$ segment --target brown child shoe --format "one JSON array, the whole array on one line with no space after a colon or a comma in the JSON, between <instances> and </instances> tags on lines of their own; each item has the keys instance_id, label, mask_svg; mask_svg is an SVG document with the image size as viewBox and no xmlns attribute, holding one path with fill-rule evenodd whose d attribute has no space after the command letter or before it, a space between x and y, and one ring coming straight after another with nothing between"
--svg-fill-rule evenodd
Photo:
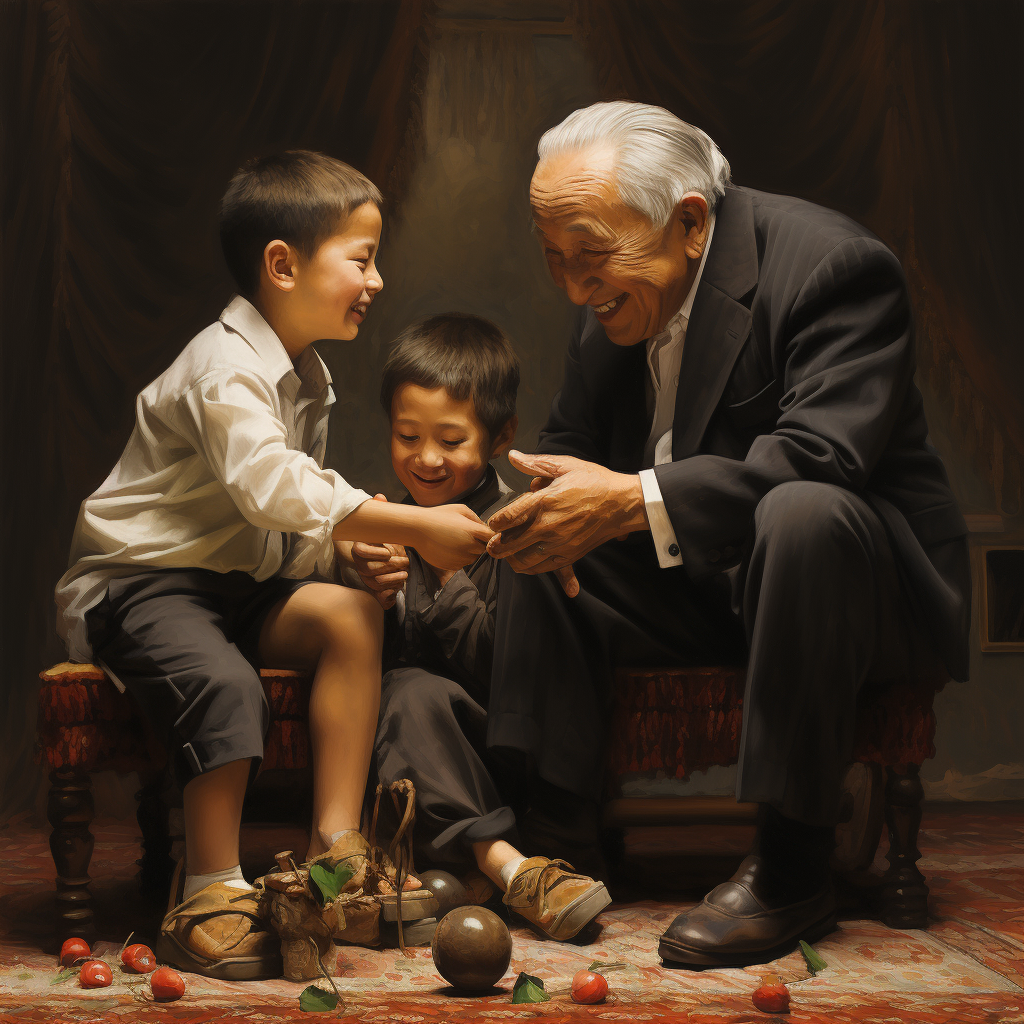
<instances>
[{"instance_id":1,"label":"brown child shoe","mask_svg":"<svg viewBox=\"0 0 1024 1024\"><path fill-rule=\"evenodd\" d=\"M253 980L281 976L282 965L278 939L260 919L257 892L243 890L221 883L208 886L184 901L180 901L184 884L184 872L180 863L171 889L171 905L162 923L155 951L158 959L185 971L224 980Z\"/></svg>"},{"instance_id":2,"label":"brown child shoe","mask_svg":"<svg viewBox=\"0 0 1024 1024\"><path fill-rule=\"evenodd\" d=\"M503 900L505 904L550 938L563 942L573 937L612 901L604 883L573 872L572 866L564 861L533 856L524 862L513 877Z\"/></svg>"}]
</instances>

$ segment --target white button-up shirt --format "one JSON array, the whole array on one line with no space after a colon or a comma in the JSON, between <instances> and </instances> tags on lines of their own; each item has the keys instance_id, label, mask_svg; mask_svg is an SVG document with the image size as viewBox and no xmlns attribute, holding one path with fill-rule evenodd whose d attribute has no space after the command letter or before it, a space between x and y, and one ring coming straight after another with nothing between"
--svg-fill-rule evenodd
<instances>
[{"instance_id":1,"label":"white button-up shirt","mask_svg":"<svg viewBox=\"0 0 1024 1024\"><path fill-rule=\"evenodd\" d=\"M679 311L671 318L664 329L647 341L647 359L655 397L655 404L652 428L645 447L644 464L650 467L666 464L672 460L672 431L685 337L694 299L705 265L713 236L715 220L713 213L709 219L708 235L696 276ZM682 565L682 559L675 532L665 506L653 467L639 472L646 510L661 568Z\"/></svg>"},{"instance_id":2,"label":"white button-up shirt","mask_svg":"<svg viewBox=\"0 0 1024 1024\"><path fill-rule=\"evenodd\" d=\"M135 428L120 459L100 488L82 503L73 539L69 570L57 585L58 631L65 637L72 660L89 661L92 656L84 620L86 612L103 598L110 579L155 569L194 568L225 572L241 569L260 581L276 575L302 579L316 571L329 576L333 566L332 528L370 496L323 467L329 410L335 400L327 367L312 348L307 348L294 365L277 335L251 303L237 295L213 324L195 337L167 370L138 395Z\"/></svg>"}]
</instances>

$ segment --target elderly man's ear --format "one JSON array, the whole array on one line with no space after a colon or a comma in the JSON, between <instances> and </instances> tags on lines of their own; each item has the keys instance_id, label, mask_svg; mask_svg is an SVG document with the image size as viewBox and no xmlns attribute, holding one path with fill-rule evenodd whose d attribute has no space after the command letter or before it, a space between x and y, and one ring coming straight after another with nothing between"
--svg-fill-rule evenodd
<instances>
[{"instance_id":1,"label":"elderly man's ear","mask_svg":"<svg viewBox=\"0 0 1024 1024\"><path fill-rule=\"evenodd\" d=\"M700 259L706 243L709 223L709 210L705 197L699 193L689 192L680 200L675 209L675 218L685 235L683 248L688 259Z\"/></svg>"}]
</instances>

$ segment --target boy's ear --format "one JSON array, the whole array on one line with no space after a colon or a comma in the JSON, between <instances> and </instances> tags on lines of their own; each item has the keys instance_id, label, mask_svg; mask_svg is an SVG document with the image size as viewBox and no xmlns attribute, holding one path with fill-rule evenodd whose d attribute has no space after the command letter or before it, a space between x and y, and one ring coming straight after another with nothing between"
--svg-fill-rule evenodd
<instances>
[{"instance_id":1,"label":"boy's ear","mask_svg":"<svg viewBox=\"0 0 1024 1024\"><path fill-rule=\"evenodd\" d=\"M283 291L289 291L294 288L297 268L297 252L293 247L277 238L266 245L263 255L263 268L271 285Z\"/></svg>"},{"instance_id":2,"label":"boy's ear","mask_svg":"<svg viewBox=\"0 0 1024 1024\"><path fill-rule=\"evenodd\" d=\"M516 431L518 427L518 417L513 415L504 425L494 439L492 446L492 459L505 453L510 447L515 437Z\"/></svg>"}]
</instances>

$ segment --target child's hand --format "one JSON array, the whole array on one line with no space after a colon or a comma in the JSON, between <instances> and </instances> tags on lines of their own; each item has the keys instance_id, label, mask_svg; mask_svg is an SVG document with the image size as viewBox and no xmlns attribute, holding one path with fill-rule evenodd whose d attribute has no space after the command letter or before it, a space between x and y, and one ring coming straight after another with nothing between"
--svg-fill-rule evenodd
<instances>
[{"instance_id":1,"label":"child's hand","mask_svg":"<svg viewBox=\"0 0 1024 1024\"><path fill-rule=\"evenodd\" d=\"M422 508L415 547L423 559L438 570L457 570L472 563L484 552L487 541L493 536L493 531L487 526L465 505L455 504Z\"/></svg>"},{"instance_id":2,"label":"child's hand","mask_svg":"<svg viewBox=\"0 0 1024 1024\"><path fill-rule=\"evenodd\" d=\"M409 560L402 545L354 542L351 549L351 558L357 573L364 584L374 595L385 610L394 606L398 592L403 588L408 577ZM375 494L374 500L386 502L387 498L382 494Z\"/></svg>"},{"instance_id":3,"label":"child's hand","mask_svg":"<svg viewBox=\"0 0 1024 1024\"><path fill-rule=\"evenodd\" d=\"M385 610L394 606L397 594L404 586L408 576L409 561L403 546L387 544L375 545L362 542L355 542L352 547L352 561L361 580Z\"/></svg>"}]
</instances>

